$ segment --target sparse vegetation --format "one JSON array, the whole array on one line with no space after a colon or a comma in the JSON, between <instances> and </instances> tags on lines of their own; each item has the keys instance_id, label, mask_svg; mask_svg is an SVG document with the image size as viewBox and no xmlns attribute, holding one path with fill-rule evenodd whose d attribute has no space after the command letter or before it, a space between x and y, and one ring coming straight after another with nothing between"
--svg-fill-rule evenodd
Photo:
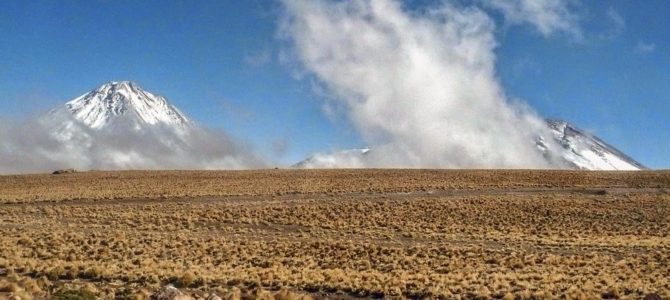
<instances>
[{"instance_id":1,"label":"sparse vegetation","mask_svg":"<svg viewBox=\"0 0 670 300\"><path fill-rule=\"evenodd\" d=\"M639 298L655 294L664 299L670 297L670 194L670 172L456 171L389 170L292 171L287 170L231 172L111 172L77 173L67 176L0 176L0 248L0 297L18 293L40 297L56 297L56 291L84 291L102 299L147 299L150 294L169 283L197 299L206 299L214 294L224 299L256 298L297 299L310 296L486 298L522 299L539 298Z\"/></svg>"},{"instance_id":2,"label":"sparse vegetation","mask_svg":"<svg viewBox=\"0 0 670 300\"><path fill-rule=\"evenodd\" d=\"M96 295L91 292L84 290L62 290L53 294L52 299L55 300L94 300L96 299Z\"/></svg>"}]
</instances>

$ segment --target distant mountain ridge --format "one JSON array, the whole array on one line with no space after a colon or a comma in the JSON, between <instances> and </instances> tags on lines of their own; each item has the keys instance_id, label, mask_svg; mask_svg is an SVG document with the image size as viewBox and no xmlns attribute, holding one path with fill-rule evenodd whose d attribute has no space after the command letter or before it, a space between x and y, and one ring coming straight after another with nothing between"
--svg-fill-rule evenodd
<instances>
[{"instance_id":1,"label":"distant mountain ridge","mask_svg":"<svg viewBox=\"0 0 670 300\"><path fill-rule=\"evenodd\" d=\"M614 147L606 143L597 137L590 134L565 121L559 120L546 120L547 125L551 131L553 141L560 145L561 149L552 151L547 145L545 137L539 136L536 142L538 150L542 152L547 160L560 163L557 167L567 169L596 170L643 170L647 168ZM296 168L321 168L354 167L361 167L369 155L374 152L374 148L363 148L339 151L332 153L317 153L293 165Z\"/></svg>"},{"instance_id":2,"label":"distant mountain ridge","mask_svg":"<svg viewBox=\"0 0 670 300\"><path fill-rule=\"evenodd\" d=\"M196 157L216 155L208 148L227 153L229 147L235 148L227 137L214 138L163 97L146 91L135 83L128 81L113 81L102 85L53 109L39 119L49 131L53 139L59 143L62 151L77 154L86 161L95 152L96 161L88 163L117 168L142 168L147 165L153 168L162 168L163 155L168 155L173 162L197 152ZM545 120L552 137L539 136L535 143L550 164L559 168L593 170L642 170L644 166L609 144L567 122L559 120ZM316 154L294 165L299 168L365 167L365 160L376 153L375 147ZM158 149L149 155L146 149ZM246 155L235 150L236 155ZM182 166L177 161L176 166Z\"/></svg>"}]
</instances>

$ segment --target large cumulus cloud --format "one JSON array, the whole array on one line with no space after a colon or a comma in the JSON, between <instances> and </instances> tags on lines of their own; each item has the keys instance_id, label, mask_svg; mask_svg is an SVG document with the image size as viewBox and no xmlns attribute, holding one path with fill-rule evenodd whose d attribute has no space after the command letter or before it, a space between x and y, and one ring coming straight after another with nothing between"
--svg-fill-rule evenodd
<instances>
[{"instance_id":1,"label":"large cumulus cloud","mask_svg":"<svg viewBox=\"0 0 670 300\"><path fill-rule=\"evenodd\" d=\"M507 98L495 73L495 23L486 11L478 7L445 2L427 9L411 10L398 1L383 0L328 1L324 0L285 0L281 34L290 43L290 53L302 70L314 77L331 95L335 106L340 106L372 151L343 159L341 153L328 157L320 154L321 161L329 161L329 166L465 168L545 168L558 167L539 150L536 141L539 136L551 136L544 121L522 103L513 103ZM511 14L520 8L514 4L510 7L499 5L494 6ZM542 33L552 29L531 19L530 22L540 24ZM547 147L557 147L547 140ZM559 28L563 25L550 25Z\"/></svg>"}]
</instances>

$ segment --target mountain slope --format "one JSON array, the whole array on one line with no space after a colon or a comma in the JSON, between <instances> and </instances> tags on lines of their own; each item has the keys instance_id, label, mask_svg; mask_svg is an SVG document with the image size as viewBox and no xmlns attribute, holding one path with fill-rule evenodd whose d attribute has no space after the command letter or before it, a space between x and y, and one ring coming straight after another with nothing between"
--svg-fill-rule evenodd
<instances>
[{"instance_id":1,"label":"mountain slope","mask_svg":"<svg viewBox=\"0 0 670 300\"><path fill-rule=\"evenodd\" d=\"M547 120L548 125L554 135L554 139L563 147L563 151L559 154L571 167L576 169L597 170L639 170L646 169L644 166L612 146L606 143L597 137L587 133L567 122L559 120Z\"/></svg>"},{"instance_id":2,"label":"mountain slope","mask_svg":"<svg viewBox=\"0 0 670 300\"><path fill-rule=\"evenodd\" d=\"M558 168L590 170L639 170L646 169L643 165L637 162L614 147L606 143L597 137L587 133L564 121L556 120L546 120L547 125L551 131L553 141L561 147L557 149L552 149L548 146L544 137L539 137L536 143L538 150L544 154L546 159ZM340 151L333 153L318 153L294 165L297 168L352 168L364 167L372 154L376 150L365 148Z\"/></svg>"}]
</instances>

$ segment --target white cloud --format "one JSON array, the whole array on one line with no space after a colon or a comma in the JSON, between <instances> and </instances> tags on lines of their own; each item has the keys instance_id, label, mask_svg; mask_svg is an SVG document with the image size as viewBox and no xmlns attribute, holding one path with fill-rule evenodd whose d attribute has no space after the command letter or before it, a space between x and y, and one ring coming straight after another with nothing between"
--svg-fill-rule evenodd
<instances>
[{"instance_id":1,"label":"white cloud","mask_svg":"<svg viewBox=\"0 0 670 300\"><path fill-rule=\"evenodd\" d=\"M504 16L506 21L512 24L522 24L526 23L532 25L545 37L560 32L566 33L576 38L581 38L582 33L579 26L578 17L574 14L570 8L572 1L568 0L482 0L481 3L488 7L499 10Z\"/></svg>"},{"instance_id":2,"label":"white cloud","mask_svg":"<svg viewBox=\"0 0 670 300\"><path fill-rule=\"evenodd\" d=\"M291 42L296 60L323 85L344 108L348 117L373 150L359 159L338 164L337 155L333 156L334 161L320 157L333 165L346 165L384 167L522 168L552 167L537 149L534 142L538 135L550 136L544 121L522 105L513 105L507 100L495 74L495 26L491 18L483 11L473 6L466 7L445 3L429 10L408 12L399 2L390 0L363 0L341 1L307 0L284 0L285 13L281 33ZM547 27L543 30L564 26L559 24Z\"/></svg>"},{"instance_id":3,"label":"white cloud","mask_svg":"<svg viewBox=\"0 0 670 300\"><path fill-rule=\"evenodd\" d=\"M640 41L636 44L635 49L635 51L638 53L644 54L653 53L656 49L656 45L653 43L649 43L641 41Z\"/></svg>"},{"instance_id":4,"label":"white cloud","mask_svg":"<svg viewBox=\"0 0 670 300\"><path fill-rule=\"evenodd\" d=\"M597 33L590 38L595 39L603 41L611 40L621 35L621 33L625 30L626 26L626 21L624 17L613 7L609 7L606 11L605 18L606 16L606 22L604 22L605 27Z\"/></svg>"},{"instance_id":5,"label":"white cloud","mask_svg":"<svg viewBox=\"0 0 670 300\"><path fill-rule=\"evenodd\" d=\"M623 30L626 26L626 24L625 20L621 14L612 7L609 7L607 11L607 15L609 19L614 25L614 31L618 33L619 32Z\"/></svg>"},{"instance_id":6,"label":"white cloud","mask_svg":"<svg viewBox=\"0 0 670 300\"><path fill-rule=\"evenodd\" d=\"M80 170L100 169L107 170L132 169L237 169L262 167L266 165L248 145L220 131L214 131L199 127L188 128L187 134L177 135L173 129L159 126L140 129L135 128L131 121L119 120L114 127L94 130L74 119L71 114L60 111L21 123L5 122L0 121L0 174L9 174L52 171L56 169L73 168Z\"/></svg>"},{"instance_id":7,"label":"white cloud","mask_svg":"<svg viewBox=\"0 0 670 300\"><path fill-rule=\"evenodd\" d=\"M249 53L244 56L244 62L251 66L256 67L264 66L265 65L271 62L272 58L272 52L268 49L264 49L260 51L255 53Z\"/></svg>"}]
</instances>

